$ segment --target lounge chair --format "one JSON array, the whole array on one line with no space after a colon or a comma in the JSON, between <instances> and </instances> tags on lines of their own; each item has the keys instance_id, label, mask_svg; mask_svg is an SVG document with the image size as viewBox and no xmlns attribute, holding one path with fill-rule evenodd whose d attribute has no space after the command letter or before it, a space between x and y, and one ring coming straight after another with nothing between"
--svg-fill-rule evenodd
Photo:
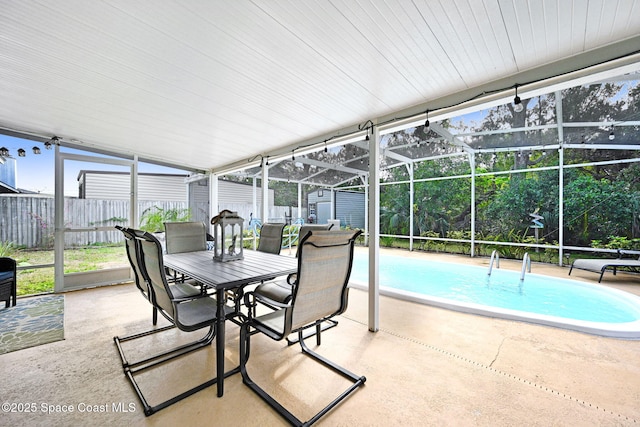
<instances>
[{"instance_id":1,"label":"lounge chair","mask_svg":"<svg viewBox=\"0 0 640 427\"><path fill-rule=\"evenodd\" d=\"M570 275L574 268L593 272L600 273L598 282L600 283L606 270L611 270L615 276L616 275L618 268L626 268L634 272L640 272L640 260L618 258L616 259L576 259L572 264L568 274Z\"/></svg>"},{"instance_id":2,"label":"lounge chair","mask_svg":"<svg viewBox=\"0 0 640 427\"><path fill-rule=\"evenodd\" d=\"M280 308L276 311L255 317L251 316L242 324L240 334L240 370L244 383L292 425L311 425L349 396L366 381L366 377L356 375L313 351L304 342L303 330L315 327L317 344L320 344L320 329L322 322L346 311L348 300L348 282L352 265L355 238L362 232L358 231L312 231L299 242L297 277L290 304L280 304L272 300L267 302ZM352 382L348 388L310 419L304 423L252 380L247 370L250 352L250 341L252 336L261 333L278 342L292 333L297 333L303 354L308 356ZM245 304L251 304L254 297L257 302L265 301L266 297L248 292L245 296ZM307 384L312 389L314 384Z\"/></svg>"},{"instance_id":3,"label":"lounge chair","mask_svg":"<svg viewBox=\"0 0 640 427\"><path fill-rule=\"evenodd\" d=\"M215 337L217 304L215 299L209 295L198 292L196 296L177 297L175 292L177 288L168 282L163 263L163 250L161 244L152 234L145 232L138 232L135 239L139 245L141 256L139 260L140 270L146 279L151 297L151 301L159 312L171 323L169 326L123 337L114 337L114 341L118 349L122 363L124 373L131 383L143 406L144 413L148 416L199 391L216 383L218 378L211 379L173 397L153 406L148 403L135 378L136 374L196 350L209 346ZM151 356L135 362L128 362L122 347L123 342L131 341L164 331L176 327L182 331L190 332L208 328L206 335L198 340ZM230 318L239 314L231 307L225 306L225 318Z\"/></svg>"}]
</instances>

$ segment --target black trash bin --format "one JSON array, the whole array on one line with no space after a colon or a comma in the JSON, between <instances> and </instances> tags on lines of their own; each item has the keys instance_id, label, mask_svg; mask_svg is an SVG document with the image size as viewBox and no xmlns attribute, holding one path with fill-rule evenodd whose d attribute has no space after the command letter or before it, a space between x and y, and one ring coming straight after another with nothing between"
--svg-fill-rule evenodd
<instances>
[{"instance_id":1,"label":"black trash bin","mask_svg":"<svg viewBox=\"0 0 640 427\"><path fill-rule=\"evenodd\" d=\"M16 304L17 291L16 268L16 261L9 257L0 257L0 301L5 301L5 306L7 309L10 305L15 306Z\"/></svg>"}]
</instances>

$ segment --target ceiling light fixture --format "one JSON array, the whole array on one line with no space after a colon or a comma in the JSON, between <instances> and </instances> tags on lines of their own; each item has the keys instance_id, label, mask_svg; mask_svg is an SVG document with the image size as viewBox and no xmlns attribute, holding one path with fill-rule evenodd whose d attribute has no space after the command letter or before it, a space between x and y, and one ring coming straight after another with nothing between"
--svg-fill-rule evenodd
<instances>
[{"instance_id":1,"label":"ceiling light fixture","mask_svg":"<svg viewBox=\"0 0 640 427\"><path fill-rule=\"evenodd\" d=\"M291 159L293 161L295 161L295 150L296 149L292 150L292 154Z\"/></svg>"},{"instance_id":2,"label":"ceiling light fixture","mask_svg":"<svg viewBox=\"0 0 640 427\"><path fill-rule=\"evenodd\" d=\"M609 140L613 140L615 139L615 135L613 126L612 124L609 135Z\"/></svg>"},{"instance_id":3,"label":"ceiling light fixture","mask_svg":"<svg viewBox=\"0 0 640 427\"><path fill-rule=\"evenodd\" d=\"M429 130L430 126L430 122L428 116L429 110L427 109L425 113L426 117L426 120L424 126L424 131L427 132Z\"/></svg>"},{"instance_id":4,"label":"ceiling light fixture","mask_svg":"<svg viewBox=\"0 0 640 427\"><path fill-rule=\"evenodd\" d=\"M0 147L0 156L3 157L8 157L9 155L9 151L6 147L2 147L1 149Z\"/></svg>"},{"instance_id":5,"label":"ceiling light fixture","mask_svg":"<svg viewBox=\"0 0 640 427\"><path fill-rule=\"evenodd\" d=\"M518 84L514 85L515 91L515 96L513 102L513 108L515 112L522 112L524 108L521 99L518 95Z\"/></svg>"},{"instance_id":6,"label":"ceiling light fixture","mask_svg":"<svg viewBox=\"0 0 640 427\"><path fill-rule=\"evenodd\" d=\"M39 147L35 146L32 149L34 154L41 154L41 151Z\"/></svg>"},{"instance_id":7,"label":"ceiling light fixture","mask_svg":"<svg viewBox=\"0 0 640 427\"><path fill-rule=\"evenodd\" d=\"M19 158L20 157L25 157L26 155L26 151L23 149L21 148L17 150Z\"/></svg>"}]
</instances>

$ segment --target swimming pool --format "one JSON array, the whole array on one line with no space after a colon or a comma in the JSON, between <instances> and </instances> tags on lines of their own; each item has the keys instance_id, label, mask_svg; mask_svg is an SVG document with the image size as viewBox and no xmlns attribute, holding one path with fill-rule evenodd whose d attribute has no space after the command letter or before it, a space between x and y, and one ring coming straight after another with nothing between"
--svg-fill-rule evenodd
<instances>
[{"instance_id":1,"label":"swimming pool","mask_svg":"<svg viewBox=\"0 0 640 427\"><path fill-rule=\"evenodd\" d=\"M599 335L631 339L640 339L640 297L626 292L604 286L528 273L522 282L519 272L494 268L490 277L487 273L488 268L454 263L438 262L411 257L386 255L380 255L380 292L395 297L464 312L559 327ZM368 276L368 258L365 252L356 252L350 281L354 287L362 288L367 286Z\"/></svg>"}]
</instances>

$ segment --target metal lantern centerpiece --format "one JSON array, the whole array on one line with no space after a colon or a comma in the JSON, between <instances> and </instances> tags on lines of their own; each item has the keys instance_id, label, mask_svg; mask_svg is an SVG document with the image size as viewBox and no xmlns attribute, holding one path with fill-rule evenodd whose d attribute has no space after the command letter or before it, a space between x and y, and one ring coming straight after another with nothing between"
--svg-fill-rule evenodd
<instances>
[{"instance_id":1,"label":"metal lantern centerpiece","mask_svg":"<svg viewBox=\"0 0 640 427\"><path fill-rule=\"evenodd\" d=\"M243 233L243 218L239 217L237 213L227 210L223 210L216 216L212 218L211 223L214 228L214 255L213 260L223 262L243 259L243 247L242 243Z\"/></svg>"}]
</instances>

